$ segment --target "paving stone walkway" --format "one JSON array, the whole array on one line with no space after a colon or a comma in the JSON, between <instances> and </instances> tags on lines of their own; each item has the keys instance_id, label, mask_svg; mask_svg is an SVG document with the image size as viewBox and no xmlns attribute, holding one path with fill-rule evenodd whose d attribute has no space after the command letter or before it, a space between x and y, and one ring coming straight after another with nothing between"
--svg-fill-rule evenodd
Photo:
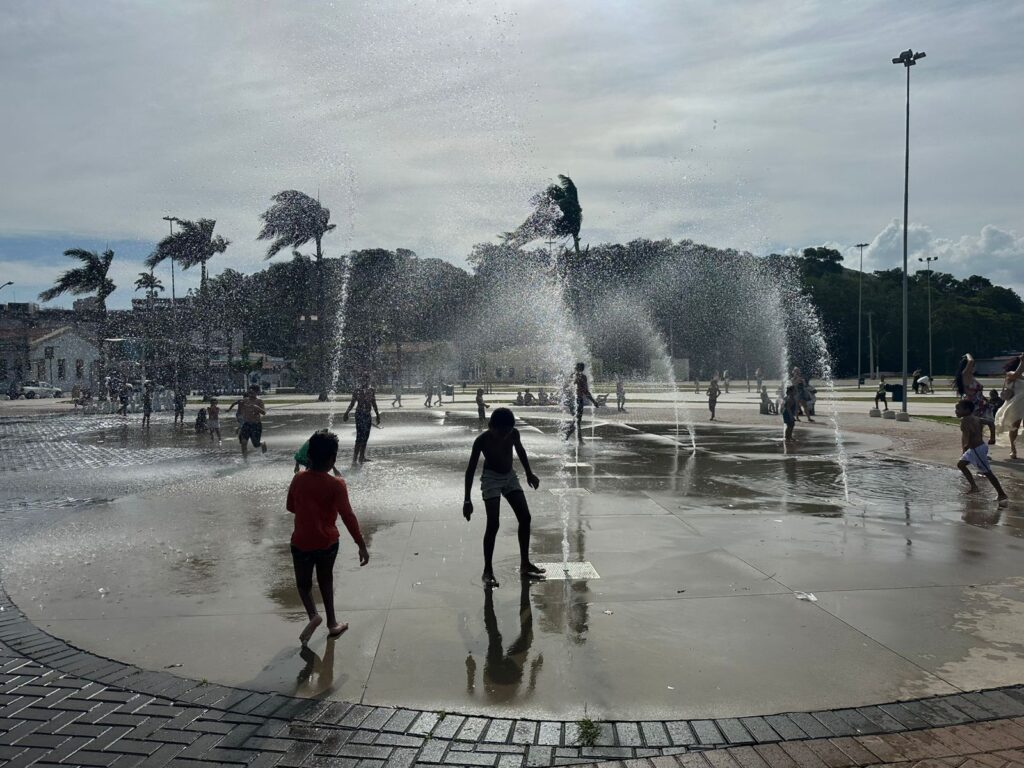
<instances>
[{"instance_id":1,"label":"paving stone walkway","mask_svg":"<svg viewBox=\"0 0 1024 768\"><path fill-rule=\"evenodd\" d=\"M216 685L134 667L79 650L35 627L0 588L0 766L199 766L225 765L369 768L439 765L519 768L626 760L630 768L768 768L837 768L892 763L939 766L1024 764L1024 686L852 709L724 719L598 723L599 733L592 746L581 746L576 722L500 719L305 699Z\"/></svg>"}]
</instances>

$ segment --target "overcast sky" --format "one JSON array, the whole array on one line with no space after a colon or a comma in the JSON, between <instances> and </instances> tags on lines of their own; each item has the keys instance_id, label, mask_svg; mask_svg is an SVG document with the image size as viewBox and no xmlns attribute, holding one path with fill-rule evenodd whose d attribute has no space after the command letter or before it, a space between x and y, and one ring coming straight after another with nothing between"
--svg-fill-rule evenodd
<instances>
[{"instance_id":1,"label":"overcast sky","mask_svg":"<svg viewBox=\"0 0 1024 768\"><path fill-rule=\"evenodd\" d=\"M17 282L0 300L30 300L64 268L64 248L113 246L118 253L116 305L125 305L143 257L166 230L161 216L210 217L233 243L216 265L250 271L261 267L258 216L275 192L292 187L321 197L339 227L324 243L332 257L358 247L403 247L462 264L469 248L521 223L531 194L562 172L577 181L584 211L583 242L679 237L763 253L826 243L873 242L865 255L867 269L895 267L901 252L905 74L889 60L910 46L929 55L912 70L911 247L959 276L980 272L1020 290L1024 287L1024 151L1024 2L667 2L445 0L409 2L66 2L6 0L0 7L0 279Z\"/></svg>"}]
</instances>

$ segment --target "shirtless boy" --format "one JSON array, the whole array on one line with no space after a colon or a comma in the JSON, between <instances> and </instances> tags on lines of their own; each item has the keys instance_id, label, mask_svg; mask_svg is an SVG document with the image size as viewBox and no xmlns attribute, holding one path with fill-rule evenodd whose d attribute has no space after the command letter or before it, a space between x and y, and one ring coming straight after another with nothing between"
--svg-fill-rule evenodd
<instances>
[{"instance_id":1,"label":"shirtless boy","mask_svg":"<svg viewBox=\"0 0 1024 768\"><path fill-rule=\"evenodd\" d=\"M343 416L343 420L347 422L351 411L355 408L355 419L356 433L352 465L366 463L366 450L371 428L371 409L376 415L376 424L380 426L380 415L375 396L375 389L369 385L369 380L364 377L353 393L351 401Z\"/></svg>"},{"instance_id":2,"label":"shirtless boy","mask_svg":"<svg viewBox=\"0 0 1024 768\"><path fill-rule=\"evenodd\" d=\"M988 479L997 493L998 504L1002 507L1008 505L1008 498L991 468L988 453L988 446L982 437L982 423L974 413L974 402L962 399L956 405L955 412L961 422L962 445L963 453L957 465L969 483L969 493L978 492L978 487L968 467L973 466Z\"/></svg>"},{"instance_id":3,"label":"shirtless boy","mask_svg":"<svg viewBox=\"0 0 1024 768\"><path fill-rule=\"evenodd\" d=\"M241 423L238 436L243 456L247 456L248 444L251 440L253 447L259 447L264 454L267 450L267 445L262 439L262 416L266 414L264 403L258 396L260 390L258 385L252 385L239 406L239 416Z\"/></svg>"},{"instance_id":4,"label":"shirtless boy","mask_svg":"<svg viewBox=\"0 0 1024 768\"><path fill-rule=\"evenodd\" d=\"M589 401L595 409L599 406L589 389L588 378L584 372L585 364L581 362L576 364L575 369L571 382L572 391L569 396L575 398L574 402L570 401L570 405L573 409L574 421L570 425L566 435L566 439L570 438L575 431L578 442L582 444L583 440L582 423L585 405Z\"/></svg>"},{"instance_id":5,"label":"shirtless boy","mask_svg":"<svg viewBox=\"0 0 1024 768\"><path fill-rule=\"evenodd\" d=\"M543 578L545 571L531 562L528 555L531 524L531 517L525 495L513 466L513 448L525 471L528 485L536 490L541 480L531 471L525 449L522 444L512 411L506 408L497 408L491 413L488 430L478 436L474 442L465 477L465 499L462 513L468 522L473 514L471 491L480 455L484 455L484 465L481 477L481 490L484 501L487 521L484 537L484 569L481 580L486 588L499 587L493 571L492 560L499 524L499 511L501 495L505 496L518 521L518 538L521 562L520 570L522 578Z\"/></svg>"}]
</instances>

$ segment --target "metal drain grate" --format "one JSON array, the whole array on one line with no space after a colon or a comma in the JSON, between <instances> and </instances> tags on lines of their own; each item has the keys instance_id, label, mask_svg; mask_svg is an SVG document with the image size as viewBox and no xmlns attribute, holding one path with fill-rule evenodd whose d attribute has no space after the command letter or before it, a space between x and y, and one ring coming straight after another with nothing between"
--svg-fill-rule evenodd
<instances>
[{"instance_id":1,"label":"metal drain grate","mask_svg":"<svg viewBox=\"0 0 1024 768\"><path fill-rule=\"evenodd\" d=\"M535 563L546 570L546 580L592 580L600 578L599 574L589 561L564 563L556 562Z\"/></svg>"},{"instance_id":2,"label":"metal drain grate","mask_svg":"<svg viewBox=\"0 0 1024 768\"><path fill-rule=\"evenodd\" d=\"M548 491L555 496L583 496L590 495L590 491L585 488L552 488Z\"/></svg>"}]
</instances>

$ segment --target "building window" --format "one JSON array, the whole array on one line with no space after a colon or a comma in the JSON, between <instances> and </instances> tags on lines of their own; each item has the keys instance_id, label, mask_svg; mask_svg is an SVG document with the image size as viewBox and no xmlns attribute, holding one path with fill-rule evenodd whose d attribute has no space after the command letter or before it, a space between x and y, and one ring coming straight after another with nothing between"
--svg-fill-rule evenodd
<instances>
[{"instance_id":1,"label":"building window","mask_svg":"<svg viewBox=\"0 0 1024 768\"><path fill-rule=\"evenodd\" d=\"M58 380L66 380L66 359L58 359L57 374Z\"/></svg>"},{"instance_id":2,"label":"building window","mask_svg":"<svg viewBox=\"0 0 1024 768\"><path fill-rule=\"evenodd\" d=\"M84 369L85 367L83 359L77 359L75 362L76 379L80 380L84 378Z\"/></svg>"},{"instance_id":3,"label":"building window","mask_svg":"<svg viewBox=\"0 0 1024 768\"><path fill-rule=\"evenodd\" d=\"M46 363L45 359L40 359L36 361L36 378L41 381L44 381L46 378Z\"/></svg>"}]
</instances>

